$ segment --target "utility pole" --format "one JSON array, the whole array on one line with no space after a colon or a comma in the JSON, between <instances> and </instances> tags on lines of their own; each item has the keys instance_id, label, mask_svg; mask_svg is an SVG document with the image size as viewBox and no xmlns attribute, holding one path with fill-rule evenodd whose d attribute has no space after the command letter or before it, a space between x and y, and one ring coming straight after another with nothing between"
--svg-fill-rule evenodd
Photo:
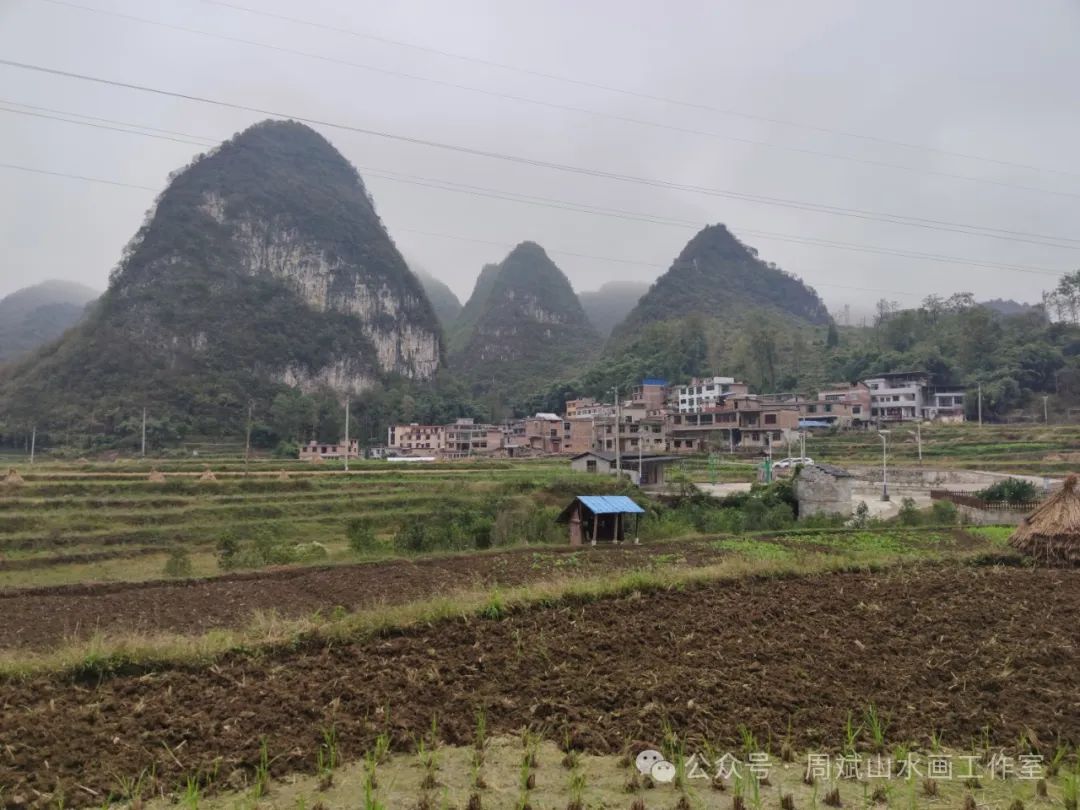
<instances>
[{"instance_id":1,"label":"utility pole","mask_svg":"<svg viewBox=\"0 0 1080 810\"><path fill-rule=\"evenodd\" d=\"M805 459L806 457L806 451L805 447L806 433L805 431L800 431L800 458Z\"/></svg>"},{"instance_id":2,"label":"utility pole","mask_svg":"<svg viewBox=\"0 0 1080 810\"><path fill-rule=\"evenodd\" d=\"M32 433L30 445L30 457L29 462L31 465L34 463L36 446L36 424L32 428Z\"/></svg>"},{"instance_id":3,"label":"utility pole","mask_svg":"<svg viewBox=\"0 0 1080 810\"><path fill-rule=\"evenodd\" d=\"M616 414L615 439L616 473L618 479L621 479L621 440L620 436L621 430L621 405L618 393L618 387L613 388Z\"/></svg>"},{"instance_id":4,"label":"utility pole","mask_svg":"<svg viewBox=\"0 0 1080 810\"><path fill-rule=\"evenodd\" d=\"M345 420L345 456L344 469L347 473L349 469L350 438L349 440L350 414L350 398L346 397Z\"/></svg>"},{"instance_id":5,"label":"utility pole","mask_svg":"<svg viewBox=\"0 0 1080 810\"><path fill-rule=\"evenodd\" d=\"M886 502L890 500L887 485L887 441L890 430L880 430L879 435L883 443L883 466L882 464L883 474L882 491L881 500Z\"/></svg>"},{"instance_id":6,"label":"utility pole","mask_svg":"<svg viewBox=\"0 0 1080 810\"><path fill-rule=\"evenodd\" d=\"M247 416L245 451L245 477L248 473L248 468L250 457L250 451L252 424L253 400L249 400L249 404Z\"/></svg>"},{"instance_id":7,"label":"utility pole","mask_svg":"<svg viewBox=\"0 0 1080 810\"><path fill-rule=\"evenodd\" d=\"M916 422L916 433L918 453L918 458L921 465L923 458L921 435L921 422Z\"/></svg>"},{"instance_id":8,"label":"utility pole","mask_svg":"<svg viewBox=\"0 0 1080 810\"><path fill-rule=\"evenodd\" d=\"M141 455L144 459L146 455L146 422L147 412L145 407L143 407L142 412L141 439Z\"/></svg>"},{"instance_id":9,"label":"utility pole","mask_svg":"<svg viewBox=\"0 0 1080 810\"><path fill-rule=\"evenodd\" d=\"M1049 396L1045 395L1042 397L1044 406L1044 423L1048 423L1048 397Z\"/></svg>"},{"instance_id":10,"label":"utility pole","mask_svg":"<svg viewBox=\"0 0 1080 810\"><path fill-rule=\"evenodd\" d=\"M982 387L980 382L978 385L978 424L981 429L983 424L982 409Z\"/></svg>"}]
</instances>

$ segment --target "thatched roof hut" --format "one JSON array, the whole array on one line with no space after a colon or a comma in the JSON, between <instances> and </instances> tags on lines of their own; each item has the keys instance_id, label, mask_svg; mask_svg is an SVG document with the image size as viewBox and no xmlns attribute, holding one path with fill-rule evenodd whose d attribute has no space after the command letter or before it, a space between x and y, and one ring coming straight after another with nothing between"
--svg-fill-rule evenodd
<instances>
[{"instance_id":1,"label":"thatched roof hut","mask_svg":"<svg viewBox=\"0 0 1080 810\"><path fill-rule=\"evenodd\" d=\"M1061 489L1053 494L1033 512L1025 518L1009 540L1010 545L1022 553L1033 558L1036 562L1048 565L1080 565L1080 494L1077 490L1077 475L1068 475Z\"/></svg>"}]
</instances>

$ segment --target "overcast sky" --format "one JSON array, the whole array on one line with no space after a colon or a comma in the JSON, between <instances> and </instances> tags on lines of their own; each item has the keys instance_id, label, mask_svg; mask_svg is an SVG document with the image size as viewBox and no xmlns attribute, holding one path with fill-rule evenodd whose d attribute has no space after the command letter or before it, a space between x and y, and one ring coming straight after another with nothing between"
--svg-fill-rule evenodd
<instances>
[{"instance_id":1,"label":"overcast sky","mask_svg":"<svg viewBox=\"0 0 1080 810\"><path fill-rule=\"evenodd\" d=\"M1073 0L985 0L709 2L437 0L228 0L243 6L318 23L316 27L199 0L0 0L0 57L400 135L669 183L1037 235L1001 239L766 204L503 161L317 126L364 175L386 226L404 255L466 297L480 268L526 238L543 245L580 291L620 278L650 281L664 271L698 226L723 221L762 255L815 286L835 313L848 303L859 314L882 296L910 305L929 293L975 292L977 296L1036 301L1055 276L802 244L787 237L833 241L1064 273L1080 267L1079 75L1080 4ZM47 278L72 279L103 289L122 248L138 227L156 192L0 168L0 223L4 245L0 295ZM205 147L0 111L1 162L155 188ZM29 110L25 105L220 140L265 116L0 65L0 108ZM676 220L662 224L482 197L371 176L373 170ZM183 31L117 16L130 15L212 34ZM462 59L388 42L387 38L470 58ZM378 72L402 72L474 90ZM279 50L221 39L253 40ZM1046 236L1075 240L1048 245Z\"/></svg>"}]
</instances>

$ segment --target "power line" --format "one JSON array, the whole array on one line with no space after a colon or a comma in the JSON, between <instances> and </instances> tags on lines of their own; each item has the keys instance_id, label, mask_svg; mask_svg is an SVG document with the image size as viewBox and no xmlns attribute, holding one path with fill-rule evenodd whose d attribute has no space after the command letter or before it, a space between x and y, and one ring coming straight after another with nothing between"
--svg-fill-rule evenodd
<instances>
[{"instance_id":1,"label":"power line","mask_svg":"<svg viewBox=\"0 0 1080 810\"><path fill-rule=\"evenodd\" d=\"M53 171L7 163L0 163L0 168L9 169L51 176L155 192L156 188L65 172ZM669 263L601 256L593 254L585 254L553 248L545 247L546 252L580 258L624 264L638 265L655 269L662 268ZM487 240L402 227L395 230L422 235L513 249L512 243ZM883 293L921 298L923 294L911 292L859 286L843 285L830 282L803 282L812 287L823 286L867 292Z\"/></svg>"},{"instance_id":2,"label":"power line","mask_svg":"<svg viewBox=\"0 0 1080 810\"><path fill-rule=\"evenodd\" d=\"M376 178L440 190L560 210L572 211L624 220L697 230L703 227L705 223L661 215L636 212L483 187L452 181L400 173L375 167L357 166L367 178ZM850 251L924 260L975 267L1060 276L1061 272L1051 269L976 260L958 257L833 240L732 226L732 230L770 240ZM57 112L62 115L77 116L110 121L125 127L138 128L142 125L108 119L102 119L50 108L38 108ZM178 133L207 143L184 141L205 146L216 145L221 139ZM83 121L55 118L66 123L95 126ZM131 129L121 129L126 134L156 136ZM0 111L24 114L22 110L13 110L0 107ZM0 102L26 106L18 102Z\"/></svg>"},{"instance_id":3,"label":"power line","mask_svg":"<svg viewBox=\"0 0 1080 810\"><path fill-rule=\"evenodd\" d=\"M64 178L85 181L154 192L158 190L151 187L106 179L65 172L53 171L38 168L6 163L0 163L0 168Z\"/></svg>"},{"instance_id":4,"label":"power line","mask_svg":"<svg viewBox=\"0 0 1080 810\"><path fill-rule=\"evenodd\" d=\"M10 60L0 58L0 64L27 70L253 113L274 118L290 119L309 124L473 156L628 183L738 200L771 206L962 234L1064 249L1080 249L1080 239L1039 234L861 209L850 208L690 185L558 163L382 131L189 94Z\"/></svg>"},{"instance_id":5,"label":"power line","mask_svg":"<svg viewBox=\"0 0 1080 810\"><path fill-rule=\"evenodd\" d=\"M201 0L207 4L373 41L471 63L621 95L695 109L748 120L780 125L911 150L921 151L1014 168L1080 178L1080 173L994 158L860 133L749 113L729 108L720 108L705 103L672 98L565 75L532 69L359 31L245 6L221 0Z\"/></svg>"},{"instance_id":6,"label":"power line","mask_svg":"<svg viewBox=\"0 0 1080 810\"><path fill-rule=\"evenodd\" d=\"M50 114L28 110L19 110L4 106L0 106L0 111L16 114L91 127L99 129L165 140L177 143L201 146L208 146L206 142L178 138L151 132L143 132L91 121L83 121L73 120Z\"/></svg>"},{"instance_id":7,"label":"power line","mask_svg":"<svg viewBox=\"0 0 1080 810\"><path fill-rule=\"evenodd\" d=\"M570 112L634 125L779 150L807 156L852 162L879 168L883 168L1056 196L1080 199L1080 193L1025 185L999 180L917 167L826 151L778 144L766 141L631 117L568 104L547 101L357 62L317 53L272 44L119 12L87 6L67 0L38 0L50 4L103 15L138 23L302 57L406 80L420 82L546 108Z\"/></svg>"}]
</instances>

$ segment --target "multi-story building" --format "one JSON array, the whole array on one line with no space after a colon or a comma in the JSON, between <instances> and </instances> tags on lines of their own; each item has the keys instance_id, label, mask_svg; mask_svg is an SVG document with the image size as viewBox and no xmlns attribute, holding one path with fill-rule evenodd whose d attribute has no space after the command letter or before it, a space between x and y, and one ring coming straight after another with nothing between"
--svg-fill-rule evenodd
<instances>
[{"instance_id":1,"label":"multi-story building","mask_svg":"<svg viewBox=\"0 0 1080 810\"><path fill-rule=\"evenodd\" d=\"M546 453L557 453L562 452L564 436L567 431L562 417L553 413L540 412L523 420L523 444L535 451Z\"/></svg>"},{"instance_id":2,"label":"multi-story building","mask_svg":"<svg viewBox=\"0 0 1080 810\"><path fill-rule=\"evenodd\" d=\"M569 400L566 402L565 413L565 419L586 418L600 416L606 416L614 414L615 406L611 403L602 403L590 398L581 398L583 399Z\"/></svg>"},{"instance_id":3,"label":"multi-story building","mask_svg":"<svg viewBox=\"0 0 1080 810\"><path fill-rule=\"evenodd\" d=\"M923 410L927 403L930 386L930 376L922 372L898 372L885 374L864 380L871 393L871 417L877 421L916 421L924 418Z\"/></svg>"},{"instance_id":4,"label":"multi-story building","mask_svg":"<svg viewBox=\"0 0 1080 810\"><path fill-rule=\"evenodd\" d=\"M667 451L666 425L661 410L650 411L643 408L628 407L621 410L619 420L614 417L599 417L594 421L593 440L593 449L615 453L616 445L620 454L661 454Z\"/></svg>"},{"instance_id":5,"label":"multi-story building","mask_svg":"<svg viewBox=\"0 0 1080 810\"><path fill-rule=\"evenodd\" d=\"M924 418L946 422L964 422L966 418L966 399L964 391L936 390L931 394L931 402L924 410Z\"/></svg>"},{"instance_id":6,"label":"multi-story building","mask_svg":"<svg viewBox=\"0 0 1080 810\"><path fill-rule=\"evenodd\" d=\"M472 419L462 418L445 427L445 446L443 452L444 457L458 458L479 455L491 454L503 449L503 434L501 428L488 424L478 424Z\"/></svg>"},{"instance_id":7,"label":"multi-story building","mask_svg":"<svg viewBox=\"0 0 1080 810\"><path fill-rule=\"evenodd\" d=\"M341 441L331 443L311 441L299 448L299 460L314 461L318 459L333 459L344 458L347 454L349 458L359 458L359 448L357 439L350 439L348 449Z\"/></svg>"},{"instance_id":8,"label":"multi-story building","mask_svg":"<svg viewBox=\"0 0 1080 810\"><path fill-rule=\"evenodd\" d=\"M654 378L647 378L631 389L629 402L630 407L637 406L643 407L647 410L657 410L665 407L668 394L668 386L665 380Z\"/></svg>"},{"instance_id":9,"label":"multi-story building","mask_svg":"<svg viewBox=\"0 0 1080 810\"><path fill-rule=\"evenodd\" d=\"M779 444L790 433L798 430L800 417L798 404L764 401L759 397L747 394L730 394L719 405L711 409L688 413L682 412L669 413L666 418L669 446L676 453L696 453L723 448L732 449L768 449Z\"/></svg>"},{"instance_id":10,"label":"multi-story building","mask_svg":"<svg viewBox=\"0 0 1080 810\"><path fill-rule=\"evenodd\" d=\"M387 447L392 450L407 453L422 451L421 455L433 455L443 451L446 446L446 427L441 425L421 425L417 423L412 423L407 425L394 425L389 427Z\"/></svg>"},{"instance_id":11,"label":"multi-story building","mask_svg":"<svg viewBox=\"0 0 1080 810\"><path fill-rule=\"evenodd\" d=\"M708 378L693 378L689 384L676 386L670 390L669 409L683 413L694 413L716 407L728 395L746 395L750 391L745 383L737 382L734 378L717 376Z\"/></svg>"}]
</instances>

